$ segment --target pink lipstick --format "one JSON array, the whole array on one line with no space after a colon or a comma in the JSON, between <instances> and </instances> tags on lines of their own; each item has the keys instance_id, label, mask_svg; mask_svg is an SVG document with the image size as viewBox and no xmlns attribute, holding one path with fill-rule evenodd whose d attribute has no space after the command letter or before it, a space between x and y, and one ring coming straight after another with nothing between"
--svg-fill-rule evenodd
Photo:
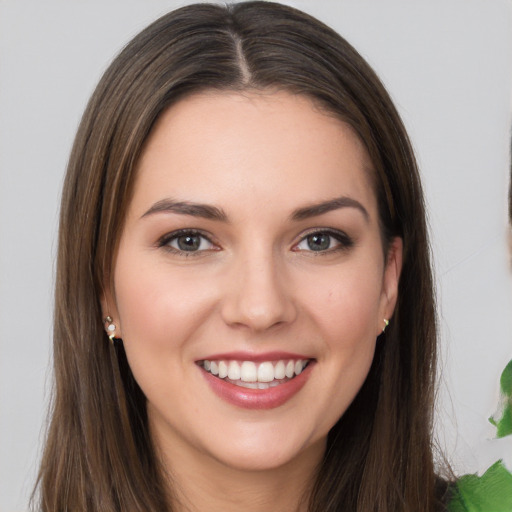
<instances>
[{"instance_id":1,"label":"pink lipstick","mask_svg":"<svg viewBox=\"0 0 512 512\"><path fill-rule=\"evenodd\" d=\"M282 352L276 352L261 354L251 354L239 352L233 352L213 355L196 362L210 387L220 398L238 407L249 409L271 409L284 404L300 391L309 378L315 361L307 356Z\"/></svg>"}]
</instances>

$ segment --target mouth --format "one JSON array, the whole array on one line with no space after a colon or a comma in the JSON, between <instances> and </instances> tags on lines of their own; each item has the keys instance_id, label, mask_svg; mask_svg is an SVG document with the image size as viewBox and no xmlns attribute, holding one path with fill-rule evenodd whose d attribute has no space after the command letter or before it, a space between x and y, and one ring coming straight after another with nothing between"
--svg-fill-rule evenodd
<instances>
[{"instance_id":1,"label":"mouth","mask_svg":"<svg viewBox=\"0 0 512 512\"><path fill-rule=\"evenodd\" d=\"M198 365L211 375L228 383L242 388L263 390L271 388L287 383L294 379L304 371L313 359L282 359L270 361L264 361L258 362L246 360L210 360L206 359L198 361Z\"/></svg>"},{"instance_id":2,"label":"mouth","mask_svg":"<svg viewBox=\"0 0 512 512\"><path fill-rule=\"evenodd\" d=\"M219 397L229 404L238 408L255 410L272 409L282 406L299 393L309 379L317 360L302 355L278 352L257 355L240 352L234 352L229 354L221 354L195 361L210 389Z\"/></svg>"}]
</instances>

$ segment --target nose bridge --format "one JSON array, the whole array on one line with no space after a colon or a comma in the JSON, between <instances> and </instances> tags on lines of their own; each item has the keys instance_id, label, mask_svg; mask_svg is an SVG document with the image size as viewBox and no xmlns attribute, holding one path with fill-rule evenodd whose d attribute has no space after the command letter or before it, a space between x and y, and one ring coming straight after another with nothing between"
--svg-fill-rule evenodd
<instances>
[{"instance_id":1,"label":"nose bridge","mask_svg":"<svg viewBox=\"0 0 512 512\"><path fill-rule=\"evenodd\" d=\"M286 273L283 267L283 262L271 247L260 246L244 252L238 255L231 268L229 290L225 299L223 311L225 321L230 324L244 325L255 331L261 331L276 325L292 321L295 317L295 308L286 277Z\"/></svg>"}]
</instances>

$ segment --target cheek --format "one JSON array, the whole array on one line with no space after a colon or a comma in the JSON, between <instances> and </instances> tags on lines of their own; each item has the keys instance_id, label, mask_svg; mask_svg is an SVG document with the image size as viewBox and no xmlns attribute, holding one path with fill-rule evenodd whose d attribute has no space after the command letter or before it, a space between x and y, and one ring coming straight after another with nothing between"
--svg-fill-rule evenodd
<instances>
[{"instance_id":1,"label":"cheek","mask_svg":"<svg viewBox=\"0 0 512 512\"><path fill-rule=\"evenodd\" d=\"M170 346L177 347L181 345L201 328L202 321L214 302L211 288L199 286L198 276L190 272L174 270L163 262L145 264L145 258L131 255L126 250L116 263L115 280L116 303L119 316L122 336L127 353L136 350L142 352L151 349L151 353L154 357L160 351L165 352Z\"/></svg>"},{"instance_id":2,"label":"cheek","mask_svg":"<svg viewBox=\"0 0 512 512\"><path fill-rule=\"evenodd\" d=\"M308 293L304 295L302 301L306 306L310 314L314 316L317 325L322 326L328 338L339 336L340 343L359 340L363 340L367 337L374 339L375 326L378 318L382 293L382 275L378 272L379 266L356 262L356 264L340 266L337 272L327 271L310 277L307 288Z\"/></svg>"},{"instance_id":3,"label":"cheek","mask_svg":"<svg viewBox=\"0 0 512 512\"><path fill-rule=\"evenodd\" d=\"M352 265L340 266L337 272L327 271L318 273L308 279L309 293L302 298L303 310L304 330L311 329L312 337L317 340L319 372L315 377L317 381L310 400L318 404L321 414L317 414L318 422L315 431L320 435L325 435L345 412L365 381L372 363L376 344L375 327L378 317L382 276L369 266Z\"/></svg>"},{"instance_id":4,"label":"cheek","mask_svg":"<svg viewBox=\"0 0 512 512\"><path fill-rule=\"evenodd\" d=\"M124 347L129 365L136 380L150 403L159 403L163 411L167 404L182 405L192 411L193 404L186 394L172 392L180 388L187 377L186 371L195 349L203 336L205 320L212 308L214 301L211 289L199 286L200 275L177 269L173 269L164 262L156 262L146 263L147 258L125 251L116 263L115 278L116 301Z\"/></svg>"}]
</instances>

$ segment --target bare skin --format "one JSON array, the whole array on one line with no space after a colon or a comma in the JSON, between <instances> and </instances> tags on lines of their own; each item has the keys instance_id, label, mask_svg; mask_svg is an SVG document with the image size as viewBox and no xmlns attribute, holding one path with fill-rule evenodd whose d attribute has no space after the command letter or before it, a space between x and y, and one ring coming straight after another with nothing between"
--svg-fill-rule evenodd
<instances>
[{"instance_id":1,"label":"bare skin","mask_svg":"<svg viewBox=\"0 0 512 512\"><path fill-rule=\"evenodd\" d=\"M149 138L141 158L132 202L129 208L114 269L114 291L104 298L104 312L113 316L135 378L146 395L152 435L167 472L180 511L302 511L325 450L327 434L356 396L370 369L377 337L394 310L401 264L401 239L395 239L384 259L375 195L370 182L371 164L366 151L349 126L320 111L306 98L281 92L215 93L190 96L163 114ZM270 367L273 378L256 381L239 375L242 368ZM297 369L287 377L277 376L288 364ZM222 363L232 372L222 378Z\"/></svg>"},{"instance_id":2,"label":"bare skin","mask_svg":"<svg viewBox=\"0 0 512 512\"><path fill-rule=\"evenodd\" d=\"M307 512L307 501L325 448L322 440L321 446L312 446L299 457L280 467L253 471L244 471L221 464L214 458L205 458L202 452L191 458L188 449L175 443L168 445L160 443L169 473L169 481L172 482L174 496L173 505L178 512L212 512L222 510L228 512L236 512L241 510L252 512L275 510L286 512ZM173 464L173 461L182 461L182 456L186 456L187 464Z\"/></svg>"}]
</instances>

